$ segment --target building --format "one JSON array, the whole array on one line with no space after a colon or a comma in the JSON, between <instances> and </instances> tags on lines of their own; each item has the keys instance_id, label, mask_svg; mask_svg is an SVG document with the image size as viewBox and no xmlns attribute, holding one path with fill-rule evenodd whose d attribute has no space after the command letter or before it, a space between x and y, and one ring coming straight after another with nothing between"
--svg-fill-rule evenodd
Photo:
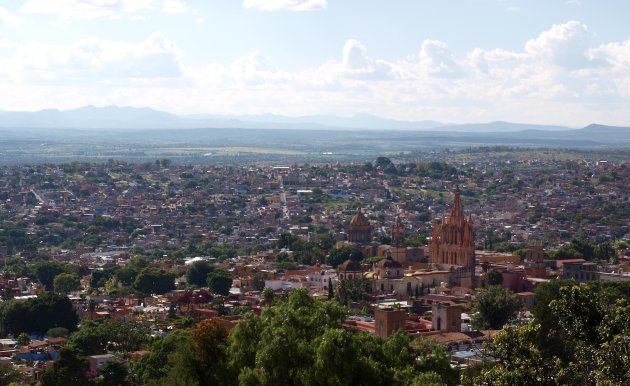
<instances>
[{"instance_id":1,"label":"building","mask_svg":"<svg viewBox=\"0 0 630 386\"><path fill-rule=\"evenodd\" d=\"M405 321L407 316L406 311L400 309L388 308L381 309L377 307L374 311L375 327L375 334L380 337L385 338L389 337L394 331L405 328Z\"/></svg>"},{"instance_id":2,"label":"building","mask_svg":"<svg viewBox=\"0 0 630 386\"><path fill-rule=\"evenodd\" d=\"M547 274L546 264L544 260L544 250L542 245L531 245L527 248L526 255L526 263L525 270L526 276L530 277L539 278L546 278Z\"/></svg>"},{"instance_id":3,"label":"building","mask_svg":"<svg viewBox=\"0 0 630 386\"><path fill-rule=\"evenodd\" d=\"M443 216L441 226L439 226L437 221L434 221L433 235L429 243L429 263L435 265L443 265L450 266L454 274L451 281L455 285L466 287L474 287L475 281L475 248L472 216L464 214L459 188L457 187L454 192L454 201L450 216Z\"/></svg>"},{"instance_id":4,"label":"building","mask_svg":"<svg viewBox=\"0 0 630 386\"><path fill-rule=\"evenodd\" d=\"M462 318L461 320L462 309L460 306L452 302L435 302L432 306L432 328L437 331L454 332L461 332Z\"/></svg>"},{"instance_id":5,"label":"building","mask_svg":"<svg viewBox=\"0 0 630 386\"><path fill-rule=\"evenodd\" d=\"M377 253L378 256L391 256L396 261L404 265L411 262L421 262L425 257L424 247L406 247L405 242L405 227L399 214L397 215L390 232L391 238L391 245L382 245L378 246Z\"/></svg>"},{"instance_id":6,"label":"building","mask_svg":"<svg viewBox=\"0 0 630 386\"><path fill-rule=\"evenodd\" d=\"M353 260L348 259L343 263L339 265L337 269L338 271L338 276L340 280L349 279L355 279L359 278L363 276L363 270L360 263Z\"/></svg>"},{"instance_id":7,"label":"building","mask_svg":"<svg viewBox=\"0 0 630 386\"><path fill-rule=\"evenodd\" d=\"M562 279L572 279L582 283L594 281L599 279L599 275L597 271L597 266L595 263L583 262L564 262L563 267Z\"/></svg>"},{"instance_id":8,"label":"building","mask_svg":"<svg viewBox=\"0 0 630 386\"><path fill-rule=\"evenodd\" d=\"M369 221L364 215L361 208L358 208L356 214L352 218L349 225L348 232L348 241L352 243L356 243L360 244L369 243L372 241L372 226Z\"/></svg>"},{"instance_id":9,"label":"building","mask_svg":"<svg viewBox=\"0 0 630 386\"><path fill-rule=\"evenodd\" d=\"M402 222L400 215L397 215L393 226L391 230L391 243L392 247L401 248L405 248L405 228Z\"/></svg>"}]
</instances>

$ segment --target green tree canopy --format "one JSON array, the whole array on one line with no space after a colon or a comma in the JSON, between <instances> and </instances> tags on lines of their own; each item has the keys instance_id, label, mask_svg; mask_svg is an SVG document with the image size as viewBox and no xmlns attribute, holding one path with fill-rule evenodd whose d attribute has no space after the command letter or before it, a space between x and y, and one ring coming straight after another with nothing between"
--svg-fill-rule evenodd
<instances>
[{"instance_id":1,"label":"green tree canopy","mask_svg":"<svg viewBox=\"0 0 630 386\"><path fill-rule=\"evenodd\" d=\"M75 274L66 273L62 273L55 276L53 283L54 291L61 294L66 294L69 292L79 290L81 287L80 280L79 276Z\"/></svg>"},{"instance_id":2,"label":"green tree canopy","mask_svg":"<svg viewBox=\"0 0 630 386\"><path fill-rule=\"evenodd\" d=\"M630 307L628 302L630 294L630 283L625 282L609 283L600 282L583 286L573 285L568 281L551 281L537 292L537 303L539 308L534 311L536 318L534 323L518 327L507 327L494 337L493 346L488 348L488 354L493 360L480 367L478 373L465 377L463 385L515 384L521 385L630 385L630 355L628 349L630 341ZM542 333L543 323L555 337L546 340ZM563 343L560 348L550 347L558 342Z\"/></svg>"},{"instance_id":3,"label":"green tree canopy","mask_svg":"<svg viewBox=\"0 0 630 386\"><path fill-rule=\"evenodd\" d=\"M113 319L107 319L101 321L83 320L81 328L78 332L73 333L68 341L68 345L75 348L78 353L82 355L91 355L102 354L107 351L128 352L140 349L149 340L149 330L138 323L127 321L120 321Z\"/></svg>"},{"instance_id":4,"label":"green tree canopy","mask_svg":"<svg viewBox=\"0 0 630 386\"><path fill-rule=\"evenodd\" d=\"M139 273L134 282L134 288L138 291L144 294L163 294L175 289L175 276L173 273L165 271L161 269L153 268L145 268Z\"/></svg>"},{"instance_id":5,"label":"green tree canopy","mask_svg":"<svg viewBox=\"0 0 630 386\"><path fill-rule=\"evenodd\" d=\"M490 286L497 285L502 285L503 281L503 274L500 272L496 270L490 270L486 275L486 284Z\"/></svg>"},{"instance_id":6,"label":"green tree canopy","mask_svg":"<svg viewBox=\"0 0 630 386\"><path fill-rule=\"evenodd\" d=\"M24 301L11 300L0 303L0 326L3 334L10 334L17 335L23 332L31 333L44 334L51 328L56 327L63 327L71 331L77 330L78 317L70 300L64 296L49 292L44 292L35 298Z\"/></svg>"},{"instance_id":7,"label":"green tree canopy","mask_svg":"<svg viewBox=\"0 0 630 386\"><path fill-rule=\"evenodd\" d=\"M340 264L349 259L355 261L359 262L363 260L363 255L360 249L356 247L352 246L345 246L341 248L335 248L332 250L327 258L327 264L336 267Z\"/></svg>"},{"instance_id":8,"label":"green tree canopy","mask_svg":"<svg viewBox=\"0 0 630 386\"><path fill-rule=\"evenodd\" d=\"M520 309L520 304L516 295L511 291L498 286L489 286L487 289L483 289L478 292L473 308L474 315L472 319L473 326L477 329L499 329Z\"/></svg>"},{"instance_id":9,"label":"green tree canopy","mask_svg":"<svg viewBox=\"0 0 630 386\"><path fill-rule=\"evenodd\" d=\"M232 285L232 275L227 271L218 269L208 274L207 279L207 284L210 290L215 293L220 295L227 296Z\"/></svg>"},{"instance_id":10,"label":"green tree canopy","mask_svg":"<svg viewBox=\"0 0 630 386\"><path fill-rule=\"evenodd\" d=\"M189 265L186 275L189 284L197 285L199 287L203 287L207 285L207 278L208 274L212 272L214 268L209 262L203 260L199 261L196 261Z\"/></svg>"},{"instance_id":11,"label":"green tree canopy","mask_svg":"<svg viewBox=\"0 0 630 386\"><path fill-rule=\"evenodd\" d=\"M54 278L58 275L62 273L78 273L77 267L69 264L53 262L39 262L34 265L33 269L35 276L44 287L49 290L53 289L53 284Z\"/></svg>"},{"instance_id":12,"label":"green tree canopy","mask_svg":"<svg viewBox=\"0 0 630 386\"><path fill-rule=\"evenodd\" d=\"M54 364L52 368L42 374L40 381L40 386L66 386L71 385L84 386L89 385L89 382L85 375L89 367L88 361L84 358L80 357L77 351L69 347L64 347L60 353L60 357Z\"/></svg>"}]
</instances>

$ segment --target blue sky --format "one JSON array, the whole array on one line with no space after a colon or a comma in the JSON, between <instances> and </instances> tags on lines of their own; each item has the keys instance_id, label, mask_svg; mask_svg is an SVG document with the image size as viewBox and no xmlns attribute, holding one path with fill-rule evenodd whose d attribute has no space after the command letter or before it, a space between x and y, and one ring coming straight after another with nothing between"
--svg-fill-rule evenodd
<instances>
[{"instance_id":1,"label":"blue sky","mask_svg":"<svg viewBox=\"0 0 630 386\"><path fill-rule=\"evenodd\" d=\"M68 109L89 104L149 107L181 114L198 113L243 115L269 113L287 115L334 114L347 116L363 112L401 120L431 119L447 122L480 122L498 120L580 126L593 122L630 125L630 25L626 20L630 12L630 2L622 0L601 1L579 0L472 0L468 1L380 0L8 0L0 4L0 110Z\"/></svg>"}]
</instances>

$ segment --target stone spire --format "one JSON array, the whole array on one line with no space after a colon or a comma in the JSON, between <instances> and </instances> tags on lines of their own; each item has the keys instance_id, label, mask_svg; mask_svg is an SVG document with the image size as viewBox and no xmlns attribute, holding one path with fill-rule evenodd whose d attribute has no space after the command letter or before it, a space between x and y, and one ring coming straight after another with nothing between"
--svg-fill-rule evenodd
<instances>
[{"instance_id":1,"label":"stone spire","mask_svg":"<svg viewBox=\"0 0 630 386\"><path fill-rule=\"evenodd\" d=\"M432 241L438 242L440 238L439 227L438 222L435 218L434 223L432 238Z\"/></svg>"},{"instance_id":2,"label":"stone spire","mask_svg":"<svg viewBox=\"0 0 630 386\"><path fill-rule=\"evenodd\" d=\"M396 247L403 247L405 243L404 239L405 233L405 228L402 222L400 215L397 215L393 226L391 232L392 245Z\"/></svg>"},{"instance_id":3,"label":"stone spire","mask_svg":"<svg viewBox=\"0 0 630 386\"><path fill-rule=\"evenodd\" d=\"M464 213L460 195L461 192L458 185L454 191L454 200L452 209L450 219L453 223L461 226L464 222Z\"/></svg>"}]
</instances>

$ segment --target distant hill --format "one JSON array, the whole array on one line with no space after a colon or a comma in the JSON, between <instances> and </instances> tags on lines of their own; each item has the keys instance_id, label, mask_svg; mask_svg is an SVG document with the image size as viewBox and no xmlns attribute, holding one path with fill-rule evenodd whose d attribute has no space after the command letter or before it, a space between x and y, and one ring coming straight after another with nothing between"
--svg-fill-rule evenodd
<instances>
[{"instance_id":1,"label":"distant hill","mask_svg":"<svg viewBox=\"0 0 630 386\"><path fill-rule=\"evenodd\" d=\"M573 130L569 127L556 125L542 125L530 124L514 123L502 121L496 121L488 123L465 124L451 125L444 125L436 129L443 131L472 132L515 132L529 130L556 131L562 131Z\"/></svg>"},{"instance_id":2,"label":"distant hill","mask_svg":"<svg viewBox=\"0 0 630 386\"><path fill-rule=\"evenodd\" d=\"M290 117L270 114L237 116L215 115L177 115L148 108L119 107L115 106L99 107L88 106L64 111L54 110L44 110L33 112L18 112L0 111L0 128L83 129L182 129L205 128L281 129L316 130L397 130L486 133L490 132L497 133L517 132L527 130L562 131L573 130L568 127L553 125L536 125L496 121L488 123L462 124L445 124L431 120L417 121L401 121L383 118L368 114L358 114L351 117L341 117L333 115L316 115L297 117Z\"/></svg>"}]
</instances>

